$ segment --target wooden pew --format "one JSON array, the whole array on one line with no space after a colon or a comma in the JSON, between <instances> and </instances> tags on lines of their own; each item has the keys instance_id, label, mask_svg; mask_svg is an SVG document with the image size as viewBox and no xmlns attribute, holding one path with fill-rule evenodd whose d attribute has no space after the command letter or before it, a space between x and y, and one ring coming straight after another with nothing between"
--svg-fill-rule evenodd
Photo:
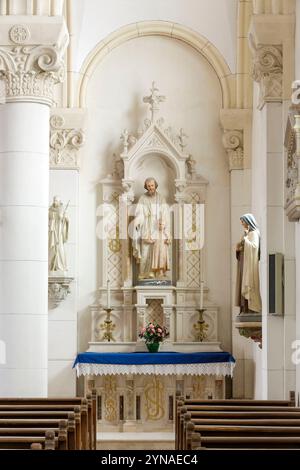
<instances>
[{"instance_id":1,"label":"wooden pew","mask_svg":"<svg viewBox=\"0 0 300 470\"><path fill-rule=\"evenodd\" d=\"M222 411L210 411L204 408L204 411L192 410L188 410L188 408L182 407L180 411L181 412L179 424L176 430L176 449L185 449L185 436L187 423L191 420L195 425L204 425L203 420L205 420L205 425L217 425L224 424L225 419L229 424L232 419L242 421L252 419L252 425L261 426L260 422L262 419L266 419L270 421L276 419L281 419L288 421L292 419L300 420L300 408L289 408L289 411L279 411L280 412L274 411L274 407L270 407L271 411L265 411L265 406L261 412L259 408L254 407L250 412L247 406L245 411L243 411L243 407L237 407L237 411L227 411L223 409ZM218 423L211 423L218 419ZM243 426L247 423L238 423ZM297 427L298 422L293 425Z\"/></svg>"},{"instance_id":2,"label":"wooden pew","mask_svg":"<svg viewBox=\"0 0 300 470\"><path fill-rule=\"evenodd\" d=\"M44 404L40 405L35 404L26 405L28 404L16 405L0 405L0 420L3 418L30 418L31 414L33 418L38 419L46 418L69 419L70 434L74 433L74 437L70 436L72 440L76 439L76 449L88 449L88 413L87 400L83 400L82 406L64 405L48 405ZM73 447L73 442L70 446ZM90 433L92 436L92 429Z\"/></svg>"},{"instance_id":3,"label":"wooden pew","mask_svg":"<svg viewBox=\"0 0 300 470\"><path fill-rule=\"evenodd\" d=\"M216 450L224 449L229 450L241 449L248 450L261 449L268 450L272 449L281 450L291 449L289 450L300 450L300 437L218 437L202 437L196 434L189 439L190 443L189 448L196 450L207 450L211 449Z\"/></svg>"},{"instance_id":4,"label":"wooden pew","mask_svg":"<svg viewBox=\"0 0 300 470\"><path fill-rule=\"evenodd\" d=\"M291 407L295 407L295 400L259 400L237 399L231 399L217 400L215 399L207 400L189 399L179 400L183 401L184 405L211 405L216 406L214 405L225 406L257 406L255 407L262 406Z\"/></svg>"},{"instance_id":5,"label":"wooden pew","mask_svg":"<svg viewBox=\"0 0 300 470\"><path fill-rule=\"evenodd\" d=\"M255 410L259 412L268 411L281 411L285 413L295 412L296 410L300 410L300 408L294 407L259 406L258 407L254 405L252 406L247 405L247 406L238 405L234 406L226 405L228 406L214 405L186 405L180 408L188 409L186 410L191 411L217 411L226 412L235 411L233 412L240 411L250 411Z\"/></svg>"},{"instance_id":6,"label":"wooden pew","mask_svg":"<svg viewBox=\"0 0 300 470\"><path fill-rule=\"evenodd\" d=\"M59 447L59 439L55 435L54 431L48 429L44 434L44 436L30 436L26 437L22 436L10 436L8 437L0 436L0 450L12 450L23 449L32 450L37 449L41 450L41 448L48 450L54 450Z\"/></svg>"},{"instance_id":7,"label":"wooden pew","mask_svg":"<svg viewBox=\"0 0 300 470\"><path fill-rule=\"evenodd\" d=\"M44 428L9 428L11 429L0 430L0 439L4 437L11 438L15 437L26 438L36 441L36 437L44 437L46 432ZM68 448L67 439L67 429L59 428L55 428L53 429L49 429L46 431L53 431L55 436L58 450L76 450Z\"/></svg>"},{"instance_id":8,"label":"wooden pew","mask_svg":"<svg viewBox=\"0 0 300 470\"><path fill-rule=\"evenodd\" d=\"M59 397L49 398L0 398L0 407L7 405L9 406L14 405L18 406L18 410L23 405L36 405L53 406L58 409L62 409L61 406L74 406L81 407L83 404L83 428L87 430L88 435L82 436L83 443L82 448L96 449L97 420L96 413L96 399L97 397L96 390L92 390L92 394L87 394L86 398L77 397L65 398L66 397L60 398ZM77 428L79 425L78 417L75 418Z\"/></svg>"},{"instance_id":9,"label":"wooden pew","mask_svg":"<svg viewBox=\"0 0 300 470\"><path fill-rule=\"evenodd\" d=\"M254 407L260 411L286 411L295 411L295 395L291 393L290 396L290 400L255 400L239 399L217 400L207 400L185 399L177 394L175 424L175 448L179 447L178 439L180 432L180 428L183 425L181 416L188 411L190 412L195 411L215 411L213 412L222 411L235 411L238 407L240 411L252 411Z\"/></svg>"},{"instance_id":10,"label":"wooden pew","mask_svg":"<svg viewBox=\"0 0 300 470\"><path fill-rule=\"evenodd\" d=\"M293 408L289 407L285 408L279 407L255 407L257 406L249 407L250 406L244 407L239 406L233 407L223 407L220 411L218 407L212 406L211 410L207 406L202 407L202 406L189 405L180 408L180 416L177 416L176 423L176 448L182 449L185 430L185 425L186 415L188 414L193 422L196 420L204 420L202 419L210 420L217 419L221 420L240 419L238 420L247 419L257 420L266 419L300 419L300 408ZM199 421L197 424L201 424Z\"/></svg>"},{"instance_id":11,"label":"wooden pew","mask_svg":"<svg viewBox=\"0 0 300 470\"><path fill-rule=\"evenodd\" d=\"M218 444L223 448L236 448L240 448L244 445L248 448L261 448L265 445L269 448L278 447L279 442L285 448L299 448L297 439L300 438L300 409L295 407L294 394L291 400L199 400L179 398L176 403L176 419L175 423L176 443L176 449L204 448L207 443L208 448L214 448L213 446ZM211 439L221 439L217 442ZM241 438L247 439L242 443Z\"/></svg>"},{"instance_id":12,"label":"wooden pew","mask_svg":"<svg viewBox=\"0 0 300 470\"><path fill-rule=\"evenodd\" d=\"M239 405L245 406L246 405L253 406L251 405L258 406L289 406L296 407L295 398L295 392L290 390L289 396L289 400L263 400L241 399L192 399L187 397L183 397L180 392L176 391L176 403L181 402L184 404L194 404L198 405L205 404L211 404L227 406Z\"/></svg>"},{"instance_id":13,"label":"wooden pew","mask_svg":"<svg viewBox=\"0 0 300 470\"><path fill-rule=\"evenodd\" d=\"M62 420L66 423L66 430L65 437L61 436L59 447L67 449L68 447L72 448L76 447L76 441L75 426L74 413L72 413L61 411L21 411L17 412L11 411L3 412L3 410L0 414L0 422L5 422L12 421L12 426L17 427L17 422L20 420L31 421L48 420L52 420L56 418L56 422Z\"/></svg>"},{"instance_id":14,"label":"wooden pew","mask_svg":"<svg viewBox=\"0 0 300 470\"><path fill-rule=\"evenodd\" d=\"M300 427L278 426L273 426L269 427L261 426L211 426L195 425L192 421L188 421L186 427L183 440L182 449L191 450L190 443L192 442L191 435L196 433L200 436L200 440L206 437L221 437L225 438L234 437L253 437L257 438L264 437L299 437L300 440Z\"/></svg>"},{"instance_id":15,"label":"wooden pew","mask_svg":"<svg viewBox=\"0 0 300 470\"><path fill-rule=\"evenodd\" d=\"M22 436L31 435L43 435L46 430L53 430L57 435L59 432L63 433L65 429L67 436L67 450L76 450L75 422L73 412L69 416L68 420L23 420L19 419L15 420L0 420L0 435L4 436L17 435L24 435Z\"/></svg>"}]
</instances>

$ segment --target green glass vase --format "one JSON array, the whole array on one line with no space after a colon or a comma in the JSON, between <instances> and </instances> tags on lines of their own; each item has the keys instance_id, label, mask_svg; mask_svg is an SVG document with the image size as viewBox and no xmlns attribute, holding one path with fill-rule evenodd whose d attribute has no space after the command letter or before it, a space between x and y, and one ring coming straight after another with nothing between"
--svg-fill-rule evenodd
<instances>
[{"instance_id":1,"label":"green glass vase","mask_svg":"<svg viewBox=\"0 0 300 470\"><path fill-rule=\"evenodd\" d=\"M157 352L158 352L160 344L159 342L155 342L151 343L146 343L146 345L148 349L148 351L152 353Z\"/></svg>"}]
</instances>

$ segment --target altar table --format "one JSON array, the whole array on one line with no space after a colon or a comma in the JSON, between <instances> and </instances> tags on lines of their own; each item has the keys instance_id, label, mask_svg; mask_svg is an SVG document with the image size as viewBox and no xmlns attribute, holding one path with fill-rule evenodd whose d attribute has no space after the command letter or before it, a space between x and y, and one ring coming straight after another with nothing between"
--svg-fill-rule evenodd
<instances>
[{"instance_id":1,"label":"altar table","mask_svg":"<svg viewBox=\"0 0 300 470\"><path fill-rule=\"evenodd\" d=\"M77 355L73 366L76 370L78 376L85 375L127 375L131 374L150 375L203 375L232 376L235 363L234 357L229 352L195 352L191 353L165 352L150 353L146 352L118 353L120 352L108 353L84 352Z\"/></svg>"}]
</instances>

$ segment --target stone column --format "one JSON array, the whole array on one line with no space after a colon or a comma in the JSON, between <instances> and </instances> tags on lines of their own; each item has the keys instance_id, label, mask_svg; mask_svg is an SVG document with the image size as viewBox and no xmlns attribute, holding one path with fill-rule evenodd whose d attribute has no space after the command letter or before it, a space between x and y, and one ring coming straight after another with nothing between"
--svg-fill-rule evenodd
<instances>
[{"instance_id":1,"label":"stone column","mask_svg":"<svg viewBox=\"0 0 300 470\"><path fill-rule=\"evenodd\" d=\"M295 20L294 15L253 15L249 36L253 57L253 79L258 83L254 85L253 134L252 208L257 215L262 235L260 271L261 277L262 311L262 353L256 356L256 382L260 384L255 398L272 399L288 398L289 391L295 389L295 374L291 360L291 347L295 329L295 314L293 305L294 289L293 285L294 273L294 256L293 237L284 213L284 189L285 157L283 145L284 139L283 125L290 103L292 82L294 78L294 32ZM269 253L284 253L285 281L285 294L284 317L268 315L268 299L269 290L268 283L268 269Z\"/></svg>"},{"instance_id":2,"label":"stone column","mask_svg":"<svg viewBox=\"0 0 300 470\"><path fill-rule=\"evenodd\" d=\"M38 22L22 17L22 24L15 24L16 17L0 17L0 80L2 104L0 106L0 204L1 210L0 241L0 269L1 275L0 298L0 325L1 339L6 344L6 363L0 366L0 396L47 396L48 316L48 200L49 178L49 116L53 98L54 85L63 79L63 55L68 42L68 34L62 17L40 17Z\"/></svg>"},{"instance_id":3,"label":"stone column","mask_svg":"<svg viewBox=\"0 0 300 470\"><path fill-rule=\"evenodd\" d=\"M167 343L173 343L175 340L175 329L173 311L173 307L171 306L164 306L163 304L163 313L164 321L163 323L165 327L166 327L170 334L164 342Z\"/></svg>"},{"instance_id":4,"label":"stone column","mask_svg":"<svg viewBox=\"0 0 300 470\"><path fill-rule=\"evenodd\" d=\"M122 242L122 257L123 269L124 287L127 288L132 286L133 280L133 272L131 259L130 244L130 235L128 232L128 227L131 220L131 216L133 216L133 209L132 205L134 200L133 181L129 180L122 179L122 186L124 190L120 200L121 201L120 212L120 235Z\"/></svg>"},{"instance_id":5,"label":"stone column","mask_svg":"<svg viewBox=\"0 0 300 470\"><path fill-rule=\"evenodd\" d=\"M137 317L137 341L143 341L142 339L138 337L138 335L140 331L145 325L145 320L147 312L147 307L149 307L145 304L146 305L136 305Z\"/></svg>"},{"instance_id":6,"label":"stone column","mask_svg":"<svg viewBox=\"0 0 300 470\"><path fill-rule=\"evenodd\" d=\"M136 432L135 406L135 381L133 376L127 376L125 382L125 406L124 415L123 432Z\"/></svg>"}]
</instances>

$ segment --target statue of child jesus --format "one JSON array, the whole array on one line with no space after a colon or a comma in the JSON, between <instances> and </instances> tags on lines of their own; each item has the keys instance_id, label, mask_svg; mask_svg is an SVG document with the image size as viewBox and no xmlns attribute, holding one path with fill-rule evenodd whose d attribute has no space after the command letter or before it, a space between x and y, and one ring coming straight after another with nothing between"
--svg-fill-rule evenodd
<instances>
[{"instance_id":1,"label":"statue of child jesus","mask_svg":"<svg viewBox=\"0 0 300 470\"><path fill-rule=\"evenodd\" d=\"M158 222L158 229L156 235L156 239L153 241L152 264L151 268L153 272L155 272L156 277L162 278L166 276L166 271L170 270L169 253L169 246L171 242L169 234L167 232L165 223L160 219Z\"/></svg>"}]
</instances>

